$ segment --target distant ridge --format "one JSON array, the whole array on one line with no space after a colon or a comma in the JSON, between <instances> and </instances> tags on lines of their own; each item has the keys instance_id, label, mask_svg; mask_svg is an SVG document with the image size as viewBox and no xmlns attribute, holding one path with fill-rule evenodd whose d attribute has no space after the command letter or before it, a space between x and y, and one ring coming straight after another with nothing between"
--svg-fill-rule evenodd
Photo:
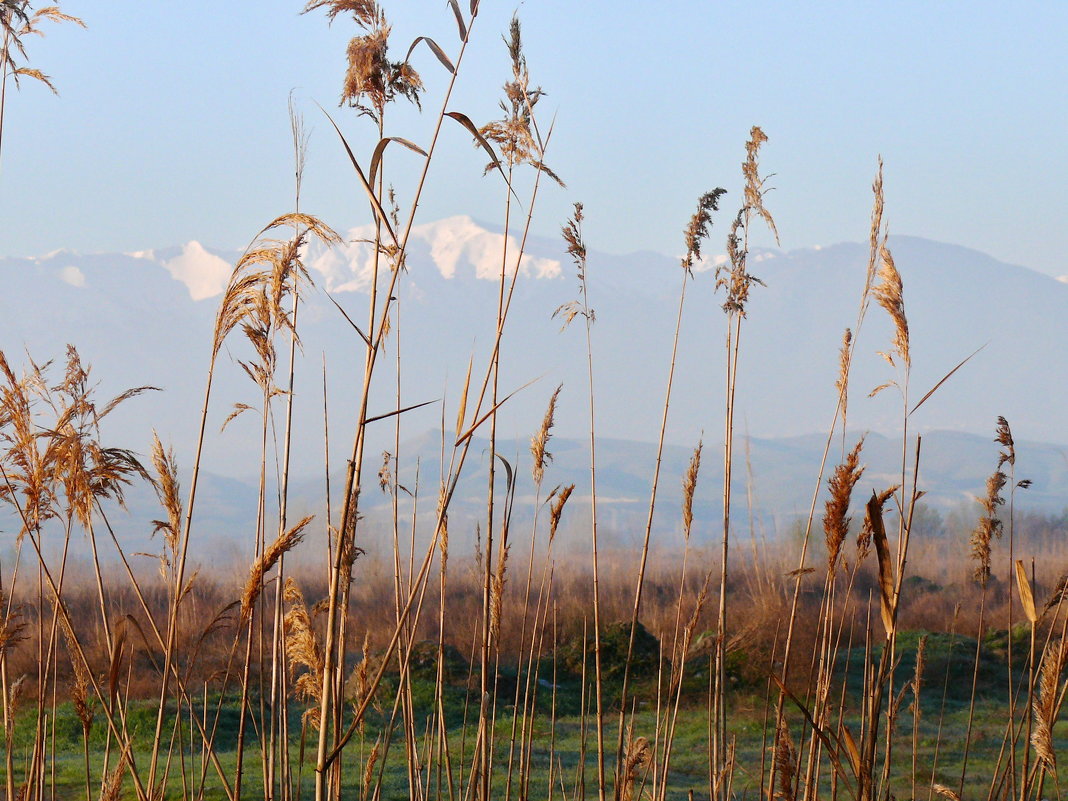
<instances>
[{"instance_id":1,"label":"distant ridge","mask_svg":"<svg viewBox=\"0 0 1068 801\"><path fill-rule=\"evenodd\" d=\"M203 383L217 294L238 254L191 242L179 247L157 247L128 254L79 254L59 250L39 258L0 258L5 290L0 345L16 365L25 347L39 360L61 355L68 341L77 345L106 392L151 383L167 391L131 402L114 423L116 442L146 451L153 427L176 446L180 460L188 460ZM1067 283L1022 267L1004 264L973 250L911 237L893 237L890 244L904 281L914 360L910 397L914 402L966 355L985 345L909 422L912 432L945 430L990 437L998 414L1007 416L1018 439L1068 444L1068 418L1062 410L1068 384ZM768 440L826 430L834 408L838 350L844 328L854 326L868 246L846 243L816 248L753 252L750 265L767 286L754 288L743 330L738 414L739 432ZM452 411L468 360L484 364L494 325L502 232L463 215L414 227L406 273L398 283L404 403L444 398ZM616 256L589 253L590 300L597 313L594 341L600 431L605 437L650 442L656 437L681 274L676 258L649 252ZM582 345L575 331L562 332L551 311L575 297L576 283L560 240L530 237L502 348L502 383L512 390L538 378L502 409L501 431L518 439L530 436L555 385L562 384L557 436L581 439L585 420ZM305 258L317 287L307 292L300 319L303 353L298 379L298 428L303 441L316 443L295 453L294 470L309 477L321 473L322 361L327 360L333 443L348 438L359 339L325 296L324 288L358 321L366 317L363 292L370 280L368 226L346 231L347 246L335 250L313 249ZM714 251L690 285L667 441L684 449L721 427L723 317L714 287ZM890 332L881 310L873 306L859 338L848 412L849 427L890 435L901 427L901 400L892 389L868 400L870 389L896 377L875 352L885 350ZM239 420L208 445L211 469L237 478L252 471L256 452ZM216 430L235 402L255 403L255 393L240 369L223 359L210 423ZM441 408L433 405L408 416L409 432L439 425ZM384 375L372 403L380 410L395 408L393 381ZM237 336L228 343L227 353L243 359L243 344Z\"/></svg>"}]
</instances>

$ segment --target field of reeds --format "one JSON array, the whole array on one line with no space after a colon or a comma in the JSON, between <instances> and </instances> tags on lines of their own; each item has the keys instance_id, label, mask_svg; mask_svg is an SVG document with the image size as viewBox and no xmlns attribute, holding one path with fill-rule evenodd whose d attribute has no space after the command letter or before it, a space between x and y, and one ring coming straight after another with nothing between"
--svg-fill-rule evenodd
<instances>
[{"instance_id":1,"label":"field of reeds","mask_svg":"<svg viewBox=\"0 0 1068 801\"><path fill-rule=\"evenodd\" d=\"M179 467L166 443L102 443L102 420L150 387L102 390L74 346L52 362L0 353L0 498L15 526L0 566L0 700L4 729L2 772L7 800L56 798L491 799L844 798L1059 799L1059 715L1068 690L1063 519L1039 520L1014 508L1029 482L1017 473L1010 422L991 420L990 473L967 538L923 540L923 443L909 421L967 361L951 367L936 386L914 387L905 289L887 244L881 162L875 172L867 268L854 319L842 321L844 331L821 468L811 479L811 507L793 539L759 546L748 537L744 499L735 498L737 366L746 359L747 303L762 285L748 256L755 231L776 232L761 155L768 136L757 126L740 146L741 173L696 199L693 217L680 221L684 254L679 265L675 341L659 366L663 399L657 457L649 466L648 514L634 551L605 546L598 525L597 408L596 372L598 337L581 203L561 228L576 278L574 299L550 310L588 366L584 395L590 472L583 486L553 482L552 439L560 390L510 383L505 338L524 249L544 183L563 183L550 167L552 123L538 116L543 92L529 75L518 18L504 35L511 65L497 121L479 125L451 103L468 47L495 46L495 33L479 31L479 2L446 2L457 35L447 43L421 37L396 61L385 11L372 0L312 0L304 10L352 27L339 111L327 115L374 232L372 281L364 309L338 307L360 356L362 377L347 420L323 419L323 442L294 441L292 433L302 298L317 290L301 260L308 243L339 244L339 234L303 209L301 180L307 143L300 114L291 113L295 184L289 211L266 223L234 268L205 348L204 390L194 462ZM489 176L500 185L503 244L488 355L455 354L458 381L440 402L440 481L429 487L401 483L406 407L402 402L398 287L407 280L406 249L445 126L472 139ZM232 413L259 421L259 498L254 545L239 573L199 568L197 497L216 374L239 369L251 380L257 402L235 404ZM684 475L660 472L683 318L714 311L725 338L721 437L697 443ZM865 482L864 441L847 433L850 399L890 393L900 402L900 472L892 487ZM298 517L287 510L291 449L329 451L328 437L350 442L340 485L325 463L324 515ZM450 547L450 506L477 439L489 441L488 478L474 552ZM2 84L45 76L27 65L24 42L42 23L79 21L22 0L2 0ZM153 570L128 550L109 519L131 486L143 482L159 496ZM530 471L496 451L498 414L520 390L545 394L545 416L530 421ZM869 312L889 317L893 337L881 347L887 381L875 389L850 385L858 337ZM696 489L709 459L723 463L722 516L715 542L691 540ZM654 543L658 489L681 481L680 537ZM397 103L416 103L433 122L428 140L416 142L391 129L389 112ZM587 544L560 554L555 536L578 498L589 499ZM391 531L370 538L361 517L361 497L384 491L392 501ZM418 181L398 195L387 179L387 155L421 160ZM722 308L689 310L686 291L695 280L715 280ZM725 237L728 260L716 271L695 271L711 236ZM429 97L417 68L448 75L441 97ZM512 519L519 491L538 498L533 521ZM375 135L368 153L350 146L350 131L362 125ZM370 429L392 431L392 451L369 451ZM381 414L369 399L396 386L394 408Z\"/></svg>"}]
</instances>

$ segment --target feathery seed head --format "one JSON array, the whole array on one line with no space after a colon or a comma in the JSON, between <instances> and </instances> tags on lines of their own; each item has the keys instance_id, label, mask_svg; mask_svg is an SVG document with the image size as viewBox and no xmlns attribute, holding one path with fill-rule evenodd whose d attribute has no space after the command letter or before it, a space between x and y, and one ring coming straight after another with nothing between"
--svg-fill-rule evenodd
<instances>
[{"instance_id":1,"label":"feathery seed head","mask_svg":"<svg viewBox=\"0 0 1068 801\"><path fill-rule=\"evenodd\" d=\"M242 595L241 606L241 622L247 622L251 616L255 602L262 590L264 577L275 565L283 555L298 545L303 540L305 527L313 520L315 516L306 516L294 526L280 534L276 540L268 546L262 555L253 565Z\"/></svg>"},{"instance_id":2,"label":"feathery seed head","mask_svg":"<svg viewBox=\"0 0 1068 801\"><path fill-rule=\"evenodd\" d=\"M779 786L775 792L775 797L787 801L794 801L795 797L794 788L794 778L797 768L797 757L788 726L784 718L780 717L775 737L774 759Z\"/></svg>"},{"instance_id":3,"label":"feathery seed head","mask_svg":"<svg viewBox=\"0 0 1068 801\"><path fill-rule=\"evenodd\" d=\"M1009 425L1005 417L999 416L997 421L995 442L1003 446L1005 450L999 453L999 469L1006 463L1013 467L1015 463L1015 457L1014 442Z\"/></svg>"},{"instance_id":4,"label":"feathery seed head","mask_svg":"<svg viewBox=\"0 0 1068 801\"><path fill-rule=\"evenodd\" d=\"M746 145L746 160L742 165L744 184L744 201L731 226L727 240L728 264L716 269L716 291L723 287L727 296L722 308L728 315L739 314L744 318L746 304L753 284L763 285L762 281L747 272L748 242L751 221L754 214L760 217L778 242L778 234L773 218L764 205L764 196L771 188L764 188L767 178L759 175L759 151L762 144L767 141L767 137L759 127L754 126L751 130L750 138Z\"/></svg>"},{"instance_id":5,"label":"feathery seed head","mask_svg":"<svg viewBox=\"0 0 1068 801\"><path fill-rule=\"evenodd\" d=\"M974 578L985 587L991 573L991 540L1002 536L1003 523L997 516L997 507L1005 503L1001 493L1007 479L1006 475L998 469L987 479L985 496L977 500L984 513L979 519L971 537L971 553L976 562Z\"/></svg>"},{"instance_id":6,"label":"feathery seed head","mask_svg":"<svg viewBox=\"0 0 1068 801\"><path fill-rule=\"evenodd\" d=\"M848 514L852 491L864 472L864 466L858 466L860 452L864 441L862 436L844 462L838 465L829 479L830 497L826 502L823 522L828 558L828 571L833 575L837 565L842 545L848 533L851 520Z\"/></svg>"},{"instance_id":7,"label":"feathery seed head","mask_svg":"<svg viewBox=\"0 0 1068 801\"><path fill-rule=\"evenodd\" d=\"M873 296L890 317L895 330L892 340L892 354L883 354L890 363L894 364L893 354L898 354L906 370L911 366L908 322L906 317L903 296L903 283L894 263L893 258L888 248L884 244L880 249L881 266L878 275L881 282L872 289Z\"/></svg>"},{"instance_id":8,"label":"feathery seed head","mask_svg":"<svg viewBox=\"0 0 1068 801\"><path fill-rule=\"evenodd\" d=\"M555 410L558 397L562 388L562 384L556 388L551 397L540 428L531 441L531 451L533 458L533 465L532 472L535 483L540 486L543 479L545 463L552 460L552 455L547 449L554 423Z\"/></svg>"},{"instance_id":9,"label":"feathery seed head","mask_svg":"<svg viewBox=\"0 0 1068 801\"><path fill-rule=\"evenodd\" d=\"M858 534L856 543L858 561L863 561L869 553L873 534L870 521L866 515L864 521ZM895 494L901 485L894 485L875 495L879 510L883 508L888 500Z\"/></svg>"},{"instance_id":10,"label":"feathery seed head","mask_svg":"<svg viewBox=\"0 0 1068 801\"><path fill-rule=\"evenodd\" d=\"M561 489L554 490L550 497L550 544L553 540L557 532L563 509L568 500L571 496L575 488L575 484L571 484Z\"/></svg>"},{"instance_id":11,"label":"feathery seed head","mask_svg":"<svg viewBox=\"0 0 1068 801\"><path fill-rule=\"evenodd\" d=\"M695 449L683 479L683 528L685 541L689 541L693 520L693 504L703 448L703 441L699 441L698 445Z\"/></svg>"},{"instance_id":12,"label":"feathery seed head","mask_svg":"<svg viewBox=\"0 0 1068 801\"><path fill-rule=\"evenodd\" d=\"M393 63L388 57L390 26L379 4L373 0L311 0L305 7L302 14L324 7L330 24L338 15L351 14L354 21L365 33L350 40L346 50L347 66L344 77L340 105L349 105L380 124L386 105L400 96L419 106L419 95L423 88L422 80L407 61Z\"/></svg>"},{"instance_id":13,"label":"feathery seed head","mask_svg":"<svg viewBox=\"0 0 1068 801\"><path fill-rule=\"evenodd\" d=\"M684 238L686 253L682 260L682 268L691 274L695 262L701 259L701 242L709 236L713 212L718 210L720 198L727 192L722 188L718 188L701 196L698 201L697 210L691 218L684 232Z\"/></svg>"}]
</instances>

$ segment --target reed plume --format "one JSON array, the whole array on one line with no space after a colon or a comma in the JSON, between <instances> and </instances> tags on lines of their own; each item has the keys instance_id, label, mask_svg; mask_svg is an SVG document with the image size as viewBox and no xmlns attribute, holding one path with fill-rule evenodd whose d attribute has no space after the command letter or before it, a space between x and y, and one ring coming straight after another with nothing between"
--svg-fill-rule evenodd
<instances>
[{"instance_id":1,"label":"reed plume","mask_svg":"<svg viewBox=\"0 0 1068 801\"><path fill-rule=\"evenodd\" d=\"M152 464L157 476L154 485L161 506L166 513L166 519L153 521L154 533L162 533L165 545L164 556L161 560L161 571L173 566L180 547L182 504L175 457L172 449L165 450L157 435L153 432ZM179 593L180 588L174 590Z\"/></svg>"},{"instance_id":2,"label":"reed plume","mask_svg":"<svg viewBox=\"0 0 1068 801\"><path fill-rule=\"evenodd\" d=\"M845 461L838 465L829 480L830 497L826 502L823 523L826 543L829 574L834 575L841 549L849 530L852 520L848 514L853 489L863 474L865 467L857 465L864 440L863 436L848 455Z\"/></svg>"},{"instance_id":3,"label":"reed plume","mask_svg":"<svg viewBox=\"0 0 1068 801\"><path fill-rule=\"evenodd\" d=\"M712 222L712 212L717 211L719 207L719 201L726 192L724 188L717 188L704 194L699 198L697 209L684 230L684 240L686 251L681 265L686 272L692 274L693 266L702 259L701 249L703 240L708 238Z\"/></svg>"},{"instance_id":4,"label":"reed plume","mask_svg":"<svg viewBox=\"0 0 1068 801\"><path fill-rule=\"evenodd\" d=\"M1004 416L998 416L996 424L996 431L995 442L1003 446L1004 450L1000 452L998 467L999 469L1007 463L1012 468L1015 464L1015 453L1014 442L1009 424Z\"/></svg>"},{"instance_id":5,"label":"reed plume","mask_svg":"<svg viewBox=\"0 0 1068 801\"><path fill-rule=\"evenodd\" d=\"M324 8L330 24L340 15L350 15L357 26L366 32L352 38L346 48L347 67L344 75L340 105L347 105L372 118L376 123L380 123L386 105L400 96L419 106L423 82L408 60L391 61L388 52L391 27L380 5L373 0L309 0L302 13Z\"/></svg>"},{"instance_id":6,"label":"reed plume","mask_svg":"<svg viewBox=\"0 0 1068 801\"><path fill-rule=\"evenodd\" d=\"M523 53L521 27L518 17L513 15L505 41L511 62L512 80L504 84L505 99L499 103L503 117L482 127L479 132L486 141L495 145L509 168L524 164L529 165L550 178L562 187L563 183L556 173L544 163L544 145L538 132L534 115L535 106L546 93L539 87L531 86L526 59ZM492 162L484 168L487 173L499 166Z\"/></svg>"},{"instance_id":7,"label":"reed plume","mask_svg":"<svg viewBox=\"0 0 1068 801\"><path fill-rule=\"evenodd\" d=\"M48 21L56 23L69 22L85 29L86 25L80 18L62 12L58 5L47 6L33 11L29 0L5 0L0 6L0 147L2 149L7 85L9 75L16 88L21 88L20 79L29 78L43 84L54 94L58 92L50 77L40 70L25 63L21 64L16 63L16 53L24 62L27 58L24 39L29 36L44 36L41 23Z\"/></svg>"},{"instance_id":8,"label":"reed plume","mask_svg":"<svg viewBox=\"0 0 1068 801\"><path fill-rule=\"evenodd\" d=\"M879 249L881 264L878 275L879 282L872 290L873 296L890 317L894 327L894 334L891 341L892 350L881 354L893 367L896 363L893 355L898 355L906 371L911 365L909 327L905 311L903 295L903 283L894 263L892 255L884 243Z\"/></svg>"},{"instance_id":9,"label":"reed plume","mask_svg":"<svg viewBox=\"0 0 1068 801\"><path fill-rule=\"evenodd\" d=\"M985 586L991 574L991 543L993 539L1000 539L1004 525L997 515L997 508L1005 502L1001 492L1007 481L1006 475L999 469L988 477L984 496L977 500L984 513L979 519L971 535L971 553L976 564L974 572L975 580Z\"/></svg>"},{"instance_id":10,"label":"reed plume","mask_svg":"<svg viewBox=\"0 0 1068 801\"><path fill-rule=\"evenodd\" d=\"M795 801L795 785L794 780L797 770L797 757L789 729L785 719L780 717L779 724L775 735L774 760L778 785L774 795L783 801Z\"/></svg>"},{"instance_id":11,"label":"reed plume","mask_svg":"<svg viewBox=\"0 0 1068 801\"><path fill-rule=\"evenodd\" d=\"M698 445L695 449L683 478L682 488L683 492L683 508L682 512L684 539L689 540L693 522L693 504L700 467L703 442L699 441Z\"/></svg>"},{"instance_id":12,"label":"reed plume","mask_svg":"<svg viewBox=\"0 0 1068 801\"><path fill-rule=\"evenodd\" d=\"M530 448L533 459L532 473L535 484L540 486L543 480L545 463L552 460L552 454L548 451L547 446L552 434L552 430L555 420L556 403L563 385L559 385L553 393L551 397L540 428L532 439Z\"/></svg>"},{"instance_id":13,"label":"reed plume","mask_svg":"<svg viewBox=\"0 0 1068 801\"><path fill-rule=\"evenodd\" d=\"M1031 735L1031 741L1038 759L1050 770L1056 770L1056 755L1053 739L1053 727L1056 721L1060 695L1060 678L1064 668L1068 647L1064 640L1055 640L1048 645L1041 664L1038 692L1032 701L1033 727Z\"/></svg>"},{"instance_id":14,"label":"reed plume","mask_svg":"<svg viewBox=\"0 0 1068 801\"><path fill-rule=\"evenodd\" d=\"M632 801L634 797L634 786L648 769L652 759L652 746L644 736L636 738L628 738L621 774L622 778L622 786L618 794L619 801Z\"/></svg>"},{"instance_id":15,"label":"reed plume","mask_svg":"<svg viewBox=\"0 0 1068 801\"><path fill-rule=\"evenodd\" d=\"M311 515L305 517L295 525L285 531L270 544L252 566L242 594L240 615L242 622L247 622L252 613L255 602L262 590L264 577L285 553L291 550L303 540L305 527L315 518Z\"/></svg>"},{"instance_id":16,"label":"reed plume","mask_svg":"<svg viewBox=\"0 0 1068 801\"><path fill-rule=\"evenodd\" d=\"M550 543L555 538L565 505L575 489L575 484L571 484L565 487L554 489L549 498L550 504Z\"/></svg>"},{"instance_id":17,"label":"reed plume","mask_svg":"<svg viewBox=\"0 0 1068 801\"><path fill-rule=\"evenodd\" d=\"M742 165L744 184L744 202L731 226L727 239L728 263L716 269L716 289L724 288L726 295L723 308L726 313L744 316L752 284L764 285L760 279L747 272L749 227L754 214L762 219L778 243L778 234L773 218L764 205L764 197L769 190L765 185L768 178L759 175L759 157L760 147L769 140L760 127L752 126L746 146L746 159Z\"/></svg>"},{"instance_id":18,"label":"reed plume","mask_svg":"<svg viewBox=\"0 0 1068 801\"><path fill-rule=\"evenodd\" d=\"M312 625L312 621L302 593L292 577L286 579L283 598L289 606L284 618L284 628L290 672L294 677L293 690L297 697L311 704L304 714L304 720L317 729L319 725L319 705L321 701L324 657L322 647Z\"/></svg>"}]
</instances>

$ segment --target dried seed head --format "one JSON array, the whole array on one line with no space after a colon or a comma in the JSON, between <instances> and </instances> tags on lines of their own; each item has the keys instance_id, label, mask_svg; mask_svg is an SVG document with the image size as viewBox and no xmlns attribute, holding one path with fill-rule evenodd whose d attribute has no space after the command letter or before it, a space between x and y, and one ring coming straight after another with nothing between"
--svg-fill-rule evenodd
<instances>
[{"instance_id":1,"label":"dried seed head","mask_svg":"<svg viewBox=\"0 0 1068 801\"><path fill-rule=\"evenodd\" d=\"M731 226L727 239L728 265L716 269L716 289L723 287L727 293L723 308L728 315L738 314L745 317L745 308L752 285L764 283L747 271L748 239L752 216L757 215L763 220L778 242L778 234L773 218L764 206L763 199L769 189L765 188L766 177L760 177L758 157L761 146L768 138L758 126L751 129L750 138L746 145L746 159L742 166L744 182L744 202Z\"/></svg>"},{"instance_id":2,"label":"dried seed head","mask_svg":"<svg viewBox=\"0 0 1068 801\"><path fill-rule=\"evenodd\" d=\"M961 801L961 799L957 792L946 786L941 784L936 783L932 785L932 790L937 794L951 801Z\"/></svg>"},{"instance_id":3,"label":"dried seed head","mask_svg":"<svg viewBox=\"0 0 1068 801\"><path fill-rule=\"evenodd\" d=\"M562 384L556 388L551 397L539 431L531 440L531 451L533 458L533 465L532 472L535 483L540 486L543 479L545 463L552 460L552 454L546 449L550 439L558 397L562 388Z\"/></svg>"},{"instance_id":4,"label":"dried seed head","mask_svg":"<svg viewBox=\"0 0 1068 801\"><path fill-rule=\"evenodd\" d=\"M779 786L775 793L775 797L787 801L794 801L794 779L797 767L797 759L789 730L785 718L780 717L779 724L776 732L774 758Z\"/></svg>"},{"instance_id":5,"label":"dried seed head","mask_svg":"<svg viewBox=\"0 0 1068 801\"><path fill-rule=\"evenodd\" d=\"M699 441L698 445L695 449L688 467L683 479L683 508L682 512L684 537L687 542L689 540L693 521L693 504L703 448L703 441Z\"/></svg>"},{"instance_id":6,"label":"dried seed head","mask_svg":"<svg viewBox=\"0 0 1068 801\"><path fill-rule=\"evenodd\" d=\"M893 354L899 355L906 370L911 366L909 332L903 297L903 284L890 252L884 245L880 249L881 266L879 270L880 283L873 288L873 296L891 318L895 331L892 341L892 354L882 354L890 363L894 364Z\"/></svg>"},{"instance_id":7,"label":"dried seed head","mask_svg":"<svg viewBox=\"0 0 1068 801\"><path fill-rule=\"evenodd\" d=\"M283 555L301 542L304 536L304 529L314 519L314 515L304 517L301 521L283 533L266 549L261 557L253 564L242 595L241 606L241 622L247 622L252 615L253 607L262 589L264 577L274 566Z\"/></svg>"},{"instance_id":8,"label":"dried seed head","mask_svg":"<svg viewBox=\"0 0 1068 801\"><path fill-rule=\"evenodd\" d=\"M971 537L971 553L976 562L974 577L985 587L991 572L991 543L994 538L1001 538L1003 523L997 516L997 507L1005 503L1001 493L1008 477L998 469L986 481L986 492L983 498L977 499L984 512L979 519Z\"/></svg>"},{"instance_id":9,"label":"dried seed head","mask_svg":"<svg viewBox=\"0 0 1068 801\"><path fill-rule=\"evenodd\" d=\"M869 261L867 267L864 291L862 297L862 309L866 309L868 298L875 280L878 262L878 256L881 246L885 246L886 238L882 223L884 207L883 172L883 163L881 155L878 160L877 174L873 182L872 189L874 197L871 216Z\"/></svg>"},{"instance_id":10,"label":"dried seed head","mask_svg":"<svg viewBox=\"0 0 1068 801\"><path fill-rule=\"evenodd\" d=\"M563 509L575 488L575 484L571 484L555 492L550 497L550 544L553 540L557 532Z\"/></svg>"},{"instance_id":11,"label":"dried seed head","mask_svg":"<svg viewBox=\"0 0 1068 801\"><path fill-rule=\"evenodd\" d=\"M393 480L393 475L391 469L391 465L393 458L389 451L382 451L382 464L378 472L379 485L382 492L387 493L390 491Z\"/></svg>"},{"instance_id":12,"label":"dried seed head","mask_svg":"<svg viewBox=\"0 0 1068 801\"><path fill-rule=\"evenodd\" d=\"M628 730L628 740L624 757L623 772L623 786L621 796L621 801L631 801L634 797L634 785L640 779L650 763L652 755L652 747L646 738L640 737L633 739Z\"/></svg>"},{"instance_id":13,"label":"dried seed head","mask_svg":"<svg viewBox=\"0 0 1068 801\"><path fill-rule=\"evenodd\" d=\"M380 123L385 106L400 96L419 106L419 95L423 88L421 78L407 61L393 62L388 57L390 26L379 4L373 0L312 0L304 7L302 14L325 7L329 23L342 14L351 14L354 22L367 33L352 38L347 48L347 66L343 82L341 105L348 104Z\"/></svg>"},{"instance_id":14,"label":"dried seed head","mask_svg":"<svg viewBox=\"0 0 1068 801\"><path fill-rule=\"evenodd\" d=\"M376 740L368 757L365 767L363 778L363 796L368 798L375 767L379 756L380 744L380 740Z\"/></svg>"},{"instance_id":15,"label":"dried seed head","mask_svg":"<svg viewBox=\"0 0 1068 801\"><path fill-rule=\"evenodd\" d=\"M587 250L582 237L583 204L575 202L572 216L562 228L562 235L565 241L566 249L576 267L580 293L584 302L571 301L560 306L553 312L552 318L560 317L564 320L562 328L566 329L577 316L583 316L590 325L595 321L595 312L586 305L586 282Z\"/></svg>"},{"instance_id":16,"label":"dried seed head","mask_svg":"<svg viewBox=\"0 0 1068 801\"><path fill-rule=\"evenodd\" d=\"M480 133L486 141L496 144L509 168L521 164L528 164L563 186L563 181L543 162L544 144L539 133L534 115L534 108L545 93L540 87L532 87L522 44L521 27L518 17L513 15L505 42L508 49L512 70L512 79L504 84L505 99L500 102L503 117L482 127ZM486 166L486 173L498 166L495 162Z\"/></svg>"},{"instance_id":17,"label":"dried seed head","mask_svg":"<svg viewBox=\"0 0 1068 801\"><path fill-rule=\"evenodd\" d=\"M311 704L305 713L305 719L317 728L319 717L319 705L322 695L322 678L324 666L323 651L314 628L303 596L293 578L287 578L283 598L289 606L283 619L286 647L291 675L298 676L292 686L296 697ZM303 668L304 672L297 674Z\"/></svg>"},{"instance_id":18,"label":"dried seed head","mask_svg":"<svg viewBox=\"0 0 1068 801\"><path fill-rule=\"evenodd\" d=\"M153 431L152 463L157 476L155 484L157 496L167 516L166 521L154 521L154 531L163 533L165 542L172 556L177 552L181 528L182 504L175 457L172 449L165 450L157 435Z\"/></svg>"},{"instance_id":19,"label":"dried seed head","mask_svg":"<svg viewBox=\"0 0 1068 801\"><path fill-rule=\"evenodd\" d=\"M499 551L497 568L492 578L490 597L490 632L491 640L495 641L499 639L502 618L503 598L506 582L507 562L510 546L503 546Z\"/></svg>"},{"instance_id":20,"label":"dried seed head","mask_svg":"<svg viewBox=\"0 0 1068 801\"><path fill-rule=\"evenodd\" d=\"M697 210L691 218L684 232L684 238L686 253L682 260L682 268L690 273L695 262L701 260L701 241L708 238L712 220L711 213L718 210L720 198L727 192L722 188L718 188L701 196L698 201Z\"/></svg>"},{"instance_id":21,"label":"dried seed head","mask_svg":"<svg viewBox=\"0 0 1068 801\"><path fill-rule=\"evenodd\" d=\"M843 337L839 357L839 371L835 386L840 396L843 409L847 406L848 387L848 381L850 368L852 339L852 331L846 327Z\"/></svg>"},{"instance_id":22,"label":"dried seed head","mask_svg":"<svg viewBox=\"0 0 1068 801\"><path fill-rule=\"evenodd\" d=\"M1009 425L1005 417L999 416L997 420L996 434L995 441L999 444L1003 446L1005 450L999 453L999 469L1006 463L1013 467L1015 463L1015 457L1014 442Z\"/></svg>"},{"instance_id":23,"label":"dried seed head","mask_svg":"<svg viewBox=\"0 0 1068 801\"><path fill-rule=\"evenodd\" d=\"M870 522L866 516L861 528L858 533L857 542L857 559L862 562L869 552L873 533ZM886 503L897 491L901 485L895 485L875 495L880 510Z\"/></svg>"},{"instance_id":24,"label":"dried seed head","mask_svg":"<svg viewBox=\"0 0 1068 801\"><path fill-rule=\"evenodd\" d=\"M826 502L823 523L828 559L828 572L833 575L836 568L842 545L848 533L851 520L848 514L852 491L864 472L864 467L858 466L860 453L864 440L863 436L857 443L844 462L838 465L828 481L830 489L830 497Z\"/></svg>"},{"instance_id":25,"label":"dried seed head","mask_svg":"<svg viewBox=\"0 0 1068 801\"><path fill-rule=\"evenodd\" d=\"M1042 659L1038 692L1032 702L1034 724L1031 740L1037 756L1050 770L1056 770L1056 755L1053 744L1052 730L1056 721L1060 688L1060 679L1068 652L1068 645L1062 640L1055 640L1048 645Z\"/></svg>"},{"instance_id":26,"label":"dried seed head","mask_svg":"<svg viewBox=\"0 0 1068 801\"><path fill-rule=\"evenodd\" d=\"M118 801L122 796L122 786L127 767L127 760L125 752L120 755L118 763L112 772L107 776L100 794L101 801Z\"/></svg>"}]
</instances>

